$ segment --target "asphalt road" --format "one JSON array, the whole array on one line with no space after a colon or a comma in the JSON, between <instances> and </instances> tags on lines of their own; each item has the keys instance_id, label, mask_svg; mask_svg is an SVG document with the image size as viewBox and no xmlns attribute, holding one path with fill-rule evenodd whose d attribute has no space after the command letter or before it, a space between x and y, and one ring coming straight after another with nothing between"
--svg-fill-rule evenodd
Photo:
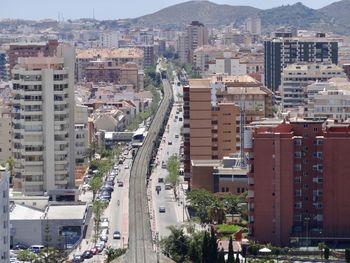
<instances>
[{"instance_id":1,"label":"asphalt road","mask_svg":"<svg viewBox=\"0 0 350 263\"><path fill-rule=\"evenodd\" d=\"M170 84L167 80L163 80L164 91L164 95L157 112L154 117L149 129L148 134L144 141L143 146L138 151L134 159L130 175L129 198L129 248L125 257L125 262L131 263L152 263L157 262L156 255L153 249L153 246L148 208L147 192L146 187L148 168L153 148L159 132L163 126L164 119L166 118L166 113L172 102L172 92Z\"/></svg>"}]
</instances>

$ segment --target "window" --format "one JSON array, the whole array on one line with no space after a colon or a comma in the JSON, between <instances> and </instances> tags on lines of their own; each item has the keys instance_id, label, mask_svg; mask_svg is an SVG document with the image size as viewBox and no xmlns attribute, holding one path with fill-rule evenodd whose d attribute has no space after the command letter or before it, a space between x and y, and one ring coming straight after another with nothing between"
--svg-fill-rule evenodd
<instances>
[{"instance_id":1,"label":"window","mask_svg":"<svg viewBox=\"0 0 350 263\"><path fill-rule=\"evenodd\" d=\"M237 193L241 193L241 189L239 188L237 188Z\"/></svg>"},{"instance_id":2,"label":"window","mask_svg":"<svg viewBox=\"0 0 350 263\"><path fill-rule=\"evenodd\" d=\"M314 127L316 128L313 128L313 131L316 132L318 131L318 128Z\"/></svg>"}]
</instances>

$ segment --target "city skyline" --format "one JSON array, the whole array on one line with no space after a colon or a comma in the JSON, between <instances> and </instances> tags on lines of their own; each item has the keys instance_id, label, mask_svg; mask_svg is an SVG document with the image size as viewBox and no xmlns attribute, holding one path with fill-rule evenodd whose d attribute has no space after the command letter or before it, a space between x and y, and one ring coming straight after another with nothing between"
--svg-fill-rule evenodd
<instances>
[{"instance_id":1,"label":"city skyline","mask_svg":"<svg viewBox=\"0 0 350 263\"><path fill-rule=\"evenodd\" d=\"M133 18L153 13L169 6L185 2L181 0L157 0L144 6L144 1L138 0L131 0L126 3L119 0L115 1L109 0L98 1L98 5L94 0L87 0L83 2L82 0L71 1L63 0L59 2L51 2L49 3L43 0L35 0L36 4L34 5L30 2L22 0L17 0L13 1L8 1L4 4L2 6L0 13L0 19L4 19L8 18L13 19L32 19L36 20L45 19L62 19L95 18L100 20L107 19L112 19ZM258 3L254 0L250 0L246 1L242 0L235 1L235 3L229 0L217 0L211 2L219 4L240 5L250 6L262 9L267 9L289 4L294 4L301 1L295 0L289 1L291 0L271 0ZM321 8L334 2L333 0L323 0L319 1L305 0L301 2L308 7L316 9ZM119 10L118 5L124 5ZM19 10L18 6L22 6Z\"/></svg>"}]
</instances>

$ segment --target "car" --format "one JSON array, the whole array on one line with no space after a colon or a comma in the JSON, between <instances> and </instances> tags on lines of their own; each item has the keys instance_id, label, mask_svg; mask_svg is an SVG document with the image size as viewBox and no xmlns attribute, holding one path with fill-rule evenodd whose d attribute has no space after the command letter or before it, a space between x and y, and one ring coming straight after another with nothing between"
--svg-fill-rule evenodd
<instances>
[{"instance_id":1,"label":"car","mask_svg":"<svg viewBox=\"0 0 350 263\"><path fill-rule=\"evenodd\" d=\"M111 198L111 192L107 191L102 191L100 194L100 199L101 197L104 198Z\"/></svg>"},{"instance_id":2,"label":"car","mask_svg":"<svg viewBox=\"0 0 350 263\"><path fill-rule=\"evenodd\" d=\"M160 177L159 179L158 177L158 183L163 183L164 182L164 178Z\"/></svg>"},{"instance_id":3,"label":"car","mask_svg":"<svg viewBox=\"0 0 350 263\"><path fill-rule=\"evenodd\" d=\"M107 228L108 230L109 226L109 222L107 221L103 222L100 223L100 228L102 232L102 229L106 229Z\"/></svg>"},{"instance_id":4,"label":"car","mask_svg":"<svg viewBox=\"0 0 350 263\"><path fill-rule=\"evenodd\" d=\"M160 206L159 209L159 213L165 213L166 212L166 208L164 206Z\"/></svg>"},{"instance_id":5,"label":"car","mask_svg":"<svg viewBox=\"0 0 350 263\"><path fill-rule=\"evenodd\" d=\"M124 169L129 169L129 167L130 166L126 165L125 164Z\"/></svg>"},{"instance_id":6,"label":"car","mask_svg":"<svg viewBox=\"0 0 350 263\"><path fill-rule=\"evenodd\" d=\"M177 134L175 134L175 138L179 138L179 135Z\"/></svg>"},{"instance_id":7,"label":"car","mask_svg":"<svg viewBox=\"0 0 350 263\"><path fill-rule=\"evenodd\" d=\"M25 245L20 243L18 243L12 247L14 248L12 249L17 250L24 250L28 249L28 246Z\"/></svg>"},{"instance_id":8,"label":"car","mask_svg":"<svg viewBox=\"0 0 350 263\"><path fill-rule=\"evenodd\" d=\"M121 181L118 182L118 187L123 187L123 182Z\"/></svg>"},{"instance_id":9,"label":"car","mask_svg":"<svg viewBox=\"0 0 350 263\"><path fill-rule=\"evenodd\" d=\"M109 182L113 182L115 180L115 176L108 176L105 181Z\"/></svg>"},{"instance_id":10,"label":"car","mask_svg":"<svg viewBox=\"0 0 350 263\"><path fill-rule=\"evenodd\" d=\"M101 188L101 192L110 192L110 193L114 191L114 188L113 187L108 185L109 186L104 186Z\"/></svg>"},{"instance_id":11,"label":"car","mask_svg":"<svg viewBox=\"0 0 350 263\"><path fill-rule=\"evenodd\" d=\"M106 217L102 217L100 221L101 222L109 222L109 219Z\"/></svg>"},{"instance_id":12,"label":"car","mask_svg":"<svg viewBox=\"0 0 350 263\"><path fill-rule=\"evenodd\" d=\"M100 240L106 242L108 241L108 234L101 234L100 236Z\"/></svg>"},{"instance_id":13,"label":"car","mask_svg":"<svg viewBox=\"0 0 350 263\"><path fill-rule=\"evenodd\" d=\"M180 116L179 121L183 121L183 118L181 117Z\"/></svg>"},{"instance_id":14,"label":"car","mask_svg":"<svg viewBox=\"0 0 350 263\"><path fill-rule=\"evenodd\" d=\"M156 191L161 191L161 187L162 186L158 185L155 187Z\"/></svg>"},{"instance_id":15,"label":"car","mask_svg":"<svg viewBox=\"0 0 350 263\"><path fill-rule=\"evenodd\" d=\"M99 241L96 245L97 250L98 248L98 253L102 252L105 247L105 242L103 241Z\"/></svg>"},{"instance_id":16,"label":"car","mask_svg":"<svg viewBox=\"0 0 350 263\"><path fill-rule=\"evenodd\" d=\"M172 141L168 141L168 145L172 145Z\"/></svg>"},{"instance_id":17,"label":"car","mask_svg":"<svg viewBox=\"0 0 350 263\"><path fill-rule=\"evenodd\" d=\"M44 246L42 245L33 245L29 247L29 250L34 253L37 254L39 254L44 248Z\"/></svg>"},{"instance_id":18,"label":"car","mask_svg":"<svg viewBox=\"0 0 350 263\"><path fill-rule=\"evenodd\" d=\"M165 184L165 190L171 190L172 188L173 187L169 184Z\"/></svg>"},{"instance_id":19,"label":"car","mask_svg":"<svg viewBox=\"0 0 350 263\"><path fill-rule=\"evenodd\" d=\"M107 186L108 185L113 187L115 185L114 181L105 181L103 184L103 186Z\"/></svg>"},{"instance_id":20,"label":"car","mask_svg":"<svg viewBox=\"0 0 350 263\"><path fill-rule=\"evenodd\" d=\"M123 164L124 160L122 159L120 159L118 163L121 164Z\"/></svg>"},{"instance_id":21,"label":"car","mask_svg":"<svg viewBox=\"0 0 350 263\"><path fill-rule=\"evenodd\" d=\"M75 255L72 260L72 263L80 263L84 261L84 259L82 255Z\"/></svg>"},{"instance_id":22,"label":"car","mask_svg":"<svg viewBox=\"0 0 350 263\"><path fill-rule=\"evenodd\" d=\"M118 169L118 165L114 165L113 169L116 170Z\"/></svg>"},{"instance_id":23,"label":"car","mask_svg":"<svg viewBox=\"0 0 350 263\"><path fill-rule=\"evenodd\" d=\"M120 239L121 237L121 235L119 231L114 231L113 235L113 239Z\"/></svg>"},{"instance_id":24,"label":"car","mask_svg":"<svg viewBox=\"0 0 350 263\"><path fill-rule=\"evenodd\" d=\"M83 259L89 259L93 257L93 255L91 251L92 250L85 250L82 255Z\"/></svg>"},{"instance_id":25,"label":"car","mask_svg":"<svg viewBox=\"0 0 350 263\"><path fill-rule=\"evenodd\" d=\"M92 255L94 255L98 254L98 248L96 246L92 248L91 247L90 251Z\"/></svg>"}]
</instances>

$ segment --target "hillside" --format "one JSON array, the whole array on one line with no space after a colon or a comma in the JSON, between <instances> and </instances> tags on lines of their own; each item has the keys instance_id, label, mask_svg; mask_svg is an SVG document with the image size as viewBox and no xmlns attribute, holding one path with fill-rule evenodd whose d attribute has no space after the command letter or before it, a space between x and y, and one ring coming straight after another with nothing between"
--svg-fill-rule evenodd
<instances>
[{"instance_id":1,"label":"hillside","mask_svg":"<svg viewBox=\"0 0 350 263\"><path fill-rule=\"evenodd\" d=\"M350 0L343 0L341 1L335 2L318 10L318 11L324 15L329 17L330 24L331 24L333 28L335 28L337 32L350 34L350 17L349 13L350 9Z\"/></svg>"},{"instance_id":2,"label":"hillside","mask_svg":"<svg viewBox=\"0 0 350 263\"><path fill-rule=\"evenodd\" d=\"M233 23L242 23L246 17L258 14L260 10L256 8L245 6L239 6L221 5L206 1L190 1L175 5L165 8L155 13L134 19L134 23L141 26L160 26L164 28L169 27L174 27L181 28L188 24L192 21L197 20L207 25L225 25Z\"/></svg>"}]
</instances>

